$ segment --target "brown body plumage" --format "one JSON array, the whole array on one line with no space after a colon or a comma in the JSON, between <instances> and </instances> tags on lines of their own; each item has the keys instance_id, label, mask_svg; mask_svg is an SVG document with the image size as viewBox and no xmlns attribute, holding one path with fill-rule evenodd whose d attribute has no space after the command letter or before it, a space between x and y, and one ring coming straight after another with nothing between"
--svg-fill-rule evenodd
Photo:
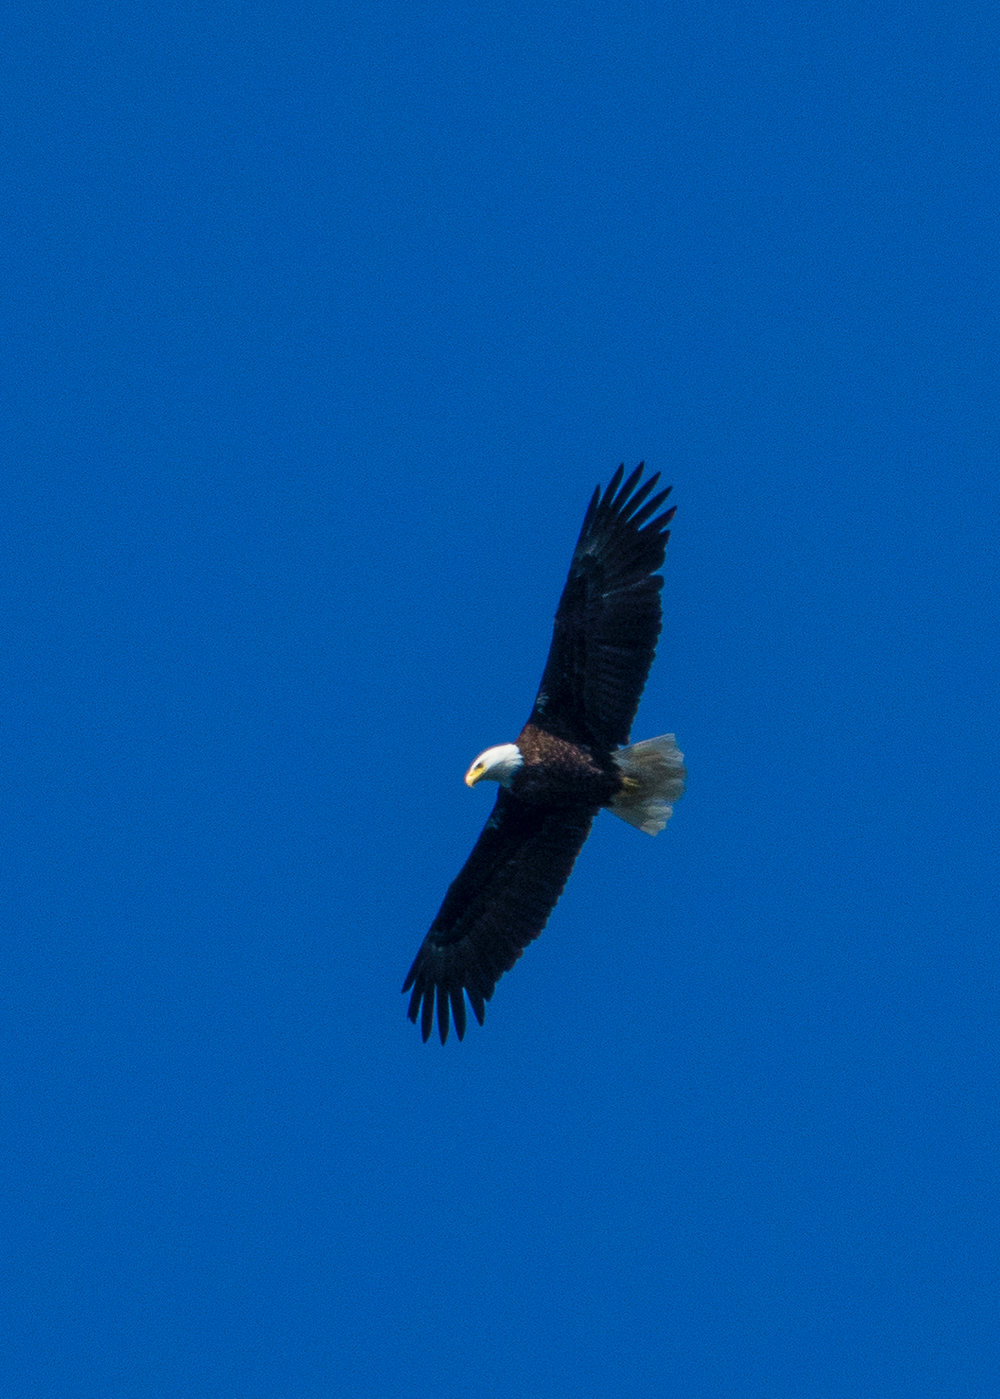
<instances>
[{"instance_id":1,"label":"brown body plumage","mask_svg":"<svg viewBox=\"0 0 1000 1399\"><path fill-rule=\"evenodd\" d=\"M557 736L529 721L518 736L516 746L522 755L524 764L512 775L508 789L517 797L527 802L549 806L564 806L568 804L591 804L596 812L602 806L609 804L622 787L622 776L608 753Z\"/></svg>"}]
</instances>

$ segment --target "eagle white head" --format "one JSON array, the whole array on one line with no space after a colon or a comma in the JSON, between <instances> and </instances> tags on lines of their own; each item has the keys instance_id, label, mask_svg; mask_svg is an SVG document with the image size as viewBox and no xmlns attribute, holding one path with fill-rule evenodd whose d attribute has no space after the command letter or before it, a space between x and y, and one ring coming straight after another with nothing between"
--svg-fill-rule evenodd
<instances>
[{"instance_id":1,"label":"eagle white head","mask_svg":"<svg viewBox=\"0 0 1000 1399\"><path fill-rule=\"evenodd\" d=\"M511 780L523 762L523 756L515 743L506 743L489 748L478 756L465 775L465 782L470 788L482 780L494 780L505 786L509 786Z\"/></svg>"}]
</instances>

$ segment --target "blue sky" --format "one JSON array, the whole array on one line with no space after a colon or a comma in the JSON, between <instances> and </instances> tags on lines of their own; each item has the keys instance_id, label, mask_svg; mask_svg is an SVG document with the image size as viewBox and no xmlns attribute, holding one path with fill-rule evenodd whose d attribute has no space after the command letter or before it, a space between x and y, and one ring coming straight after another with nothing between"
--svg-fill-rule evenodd
<instances>
[{"instance_id":1,"label":"blue sky","mask_svg":"<svg viewBox=\"0 0 1000 1399\"><path fill-rule=\"evenodd\" d=\"M24 7L5 39L7 466L3 473L6 873L4 1394L35 1399L460 1395L717 1399L979 1399L997 1390L996 618L997 446L995 15L916 5L190 6L155 14L108 6ZM689 761L689 792L656 841L602 816L551 921L462 1043L422 1045L398 989L425 930L486 817L493 794L461 784L472 756L515 735L530 710L571 548L593 486L641 457L675 486L663 638L633 735L675 731Z\"/></svg>"}]
</instances>

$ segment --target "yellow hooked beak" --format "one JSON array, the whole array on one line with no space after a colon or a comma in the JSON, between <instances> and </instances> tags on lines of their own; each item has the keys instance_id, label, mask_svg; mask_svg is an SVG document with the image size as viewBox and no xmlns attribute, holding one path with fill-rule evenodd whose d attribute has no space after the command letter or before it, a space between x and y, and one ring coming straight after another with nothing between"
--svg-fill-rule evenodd
<instances>
[{"instance_id":1,"label":"yellow hooked beak","mask_svg":"<svg viewBox=\"0 0 1000 1399\"><path fill-rule=\"evenodd\" d=\"M466 774L464 780L467 786L471 788L483 778L485 769L483 764L477 760L470 768Z\"/></svg>"}]
</instances>

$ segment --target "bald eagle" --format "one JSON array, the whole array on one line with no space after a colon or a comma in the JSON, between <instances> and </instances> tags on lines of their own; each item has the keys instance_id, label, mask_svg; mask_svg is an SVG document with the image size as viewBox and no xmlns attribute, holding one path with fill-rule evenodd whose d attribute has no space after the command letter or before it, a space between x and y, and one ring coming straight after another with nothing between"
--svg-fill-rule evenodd
<instances>
[{"instance_id":1,"label":"bald eagle","mask_svg":"<svg viewBox=\"0 0 1000 1399\"><path fill-rule=\"evenodd\" d=\"M542 930L563 889L598 810L603 807L650 836L662 830L684 788L685 768L673 734L626 746L661 628L660 575L674 507L658 514L671 488L653 494L659 474L642 481L643 463L626 479L621 465L602 494L599 485L588 506L555 619L551 646L531 716L516 741L485 749L464 777L470 787L485 779L499 782L498 801L465 865L454 880L404 982L402 992L412 991L407 1014L428 1040L436 1012L441 1043L447 1041L450 1015L460 1040L466 1031L466 996L480 1025L497 982Z\"/></svg>"}]
</instances>

